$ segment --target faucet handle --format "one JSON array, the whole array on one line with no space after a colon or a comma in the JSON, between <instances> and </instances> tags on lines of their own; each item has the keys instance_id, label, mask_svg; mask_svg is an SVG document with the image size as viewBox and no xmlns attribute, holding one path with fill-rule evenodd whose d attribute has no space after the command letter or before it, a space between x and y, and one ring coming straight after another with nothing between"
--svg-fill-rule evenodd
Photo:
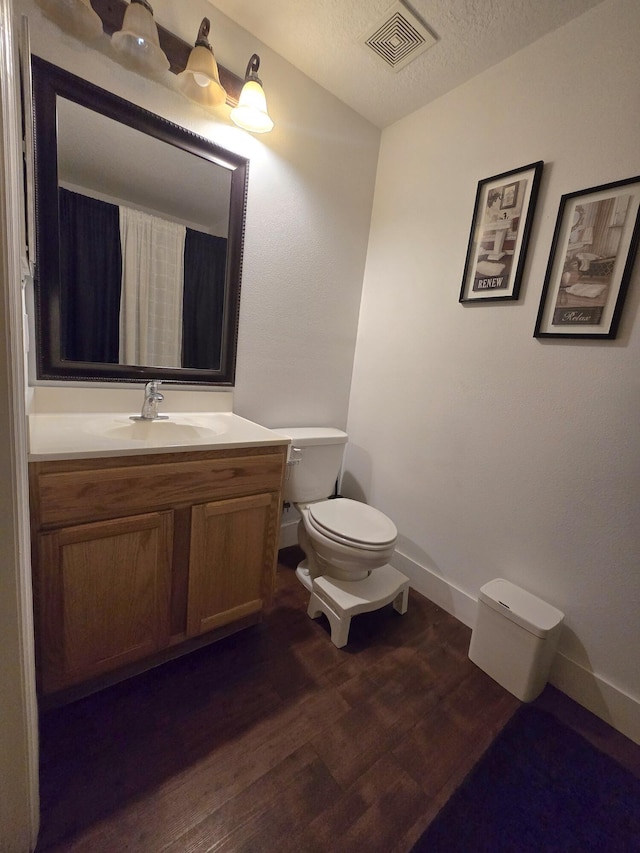
<instances>
[{"instance_id":1,"label":"faucet handle","mask_svg":"<svg viewBox=\"0 0 640 853\"><path fill-rule=\"evenodd\" d=\"M151 380L146 384L145 389L145 396L148 397L152 395L156 396L160 400L164 399L162 394L159 391L159 387L162 383L162 380Z\"/></svg>"}]
</instances>

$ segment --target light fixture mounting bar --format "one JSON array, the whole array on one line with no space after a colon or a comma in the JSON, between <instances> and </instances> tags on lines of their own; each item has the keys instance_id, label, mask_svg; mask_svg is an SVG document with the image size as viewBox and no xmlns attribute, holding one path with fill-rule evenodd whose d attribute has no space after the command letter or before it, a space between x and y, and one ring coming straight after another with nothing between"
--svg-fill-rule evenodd
<instances>
[{"instance_id":1,"label":"light fixture mounting bar","mask_svg":"<svg viewBox=\"0 0 640 853\"><path fill-rule=\"evenodd\" d=\"M192 46L158 24L158 31L160 44L170 63L170 71L175 74L182 72L186 67ZM102 20L104 32L109 36L121 29L124 16L128 3L124 0L91 0L92 6ZM244 80L218 63L220 81L227 94L226 103L233 107L237 106Z\"/></svg>"}]
</instances>

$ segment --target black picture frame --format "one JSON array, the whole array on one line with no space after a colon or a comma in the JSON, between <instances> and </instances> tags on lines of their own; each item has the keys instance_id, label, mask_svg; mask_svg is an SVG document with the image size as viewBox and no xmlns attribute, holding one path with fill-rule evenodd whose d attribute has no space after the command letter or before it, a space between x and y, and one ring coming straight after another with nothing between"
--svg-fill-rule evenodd
<instances>
[{"instance_id":1,"label":"black picture frame","mask_svg":"<svg viewBox=\"0 0 640 853\"><path fill-rule=\"evenodd\" d=\"M544 161L539 161L481 180L478 184L459 300L463 303L512 300L518 299Z\"/></svg>"},{"instance_id":2,"label":"black picture frame","mask_svg":"<svg viewBox=\"0 0 640 853\"><path fill-rule=\"evenodd\" d=\"M640 240L640 175L562 195L561 199L534 332L536 338L612 339L616 336Z\"/></svg>"}]
</instances>

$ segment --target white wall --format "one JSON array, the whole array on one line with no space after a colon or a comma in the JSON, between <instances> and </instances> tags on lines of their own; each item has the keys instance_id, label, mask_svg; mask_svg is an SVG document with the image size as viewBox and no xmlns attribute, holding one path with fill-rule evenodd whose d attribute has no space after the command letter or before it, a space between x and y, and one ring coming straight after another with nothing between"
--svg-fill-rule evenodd
<instances>
[{"instance_id":1,"label":"white wall","mask_svg":"<svg viewBox=\"0 0 640 853\"><path fill-rule=\"evenodd\" d=\"M505 577L556 605L567 614L561 649L553 677L557 684L635 738L640 740L640 570L640 370L640 262L636 265L617 341L538 341L532 335L561 194L640 174L637 119L640 114L639 6L635 0L607 0L590 12L383 132L348 421L350 441L344 490L365 497L395 519L401 535L397 565L411 575L415 585L472 625L479 587L494 577ZM460 305L458 301L477 181L540 159L546 162L520 300L512 303Z\"/></svg>"},{"instance_id":2,"label":"white wall","mask_svg":"<svg viewBox=\"0 0 640 853\"><path fill-rule=\"evenodd\" d=\"M153 0L156 21L189 43L194 41L202 16L211 18L211 38L219 62L242 77L252 52L261 54L261 75L276 128L268 135L254 137L230 125L226 106L215 119L170 88L148 81L120 67L105 55L65 35L44 16L32 0L14 0L15 14L28 14L33 53L250 158L249 183L235 404L235 412L269 426L308 423L345 426L380 132L203 0L189 0L189 4ZM176 78L167 72L170 87Z\"/></svg>"}]
</instances>

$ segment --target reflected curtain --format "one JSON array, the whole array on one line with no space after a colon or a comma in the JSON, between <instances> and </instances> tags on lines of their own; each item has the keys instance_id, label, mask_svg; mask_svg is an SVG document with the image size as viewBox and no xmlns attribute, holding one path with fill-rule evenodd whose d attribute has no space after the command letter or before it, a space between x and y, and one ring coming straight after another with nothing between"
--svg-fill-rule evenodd
<instances>
[{"instance_id":1,"label":"reflected curtain","mask_svg":"<svg viewBox=\"0 0 640 853\"><path fill-rule=\"evenodd\" d=\"M118 207L65 189L60 188L59 192L62 356L66 360L117 363L119 359L119 329L121 252Z\"/></svg>"},{"instance_id":2,"label":"reflected curtain","mask_svg":"<svg viewBox=\"0 0 640 853\"><path fill-rule=\"evenodd\" d=\"M187 367L220 370L225 289L227 239L186 228L184 263L183 341L182 366Z\"/></svg>"},{"instance_id":3,"label":"reflected curtain","mask_svg":"<svg viewBox=\"0 0 640 853\"><path fill-rule=\"evenodd\" d=\"M122 247L122 290L120 320L120 360L123 364L174 367L181 366L182 330L183 277L185 227L149 214L120 206L120 227Z\"/></svg>"}]
</instances>

